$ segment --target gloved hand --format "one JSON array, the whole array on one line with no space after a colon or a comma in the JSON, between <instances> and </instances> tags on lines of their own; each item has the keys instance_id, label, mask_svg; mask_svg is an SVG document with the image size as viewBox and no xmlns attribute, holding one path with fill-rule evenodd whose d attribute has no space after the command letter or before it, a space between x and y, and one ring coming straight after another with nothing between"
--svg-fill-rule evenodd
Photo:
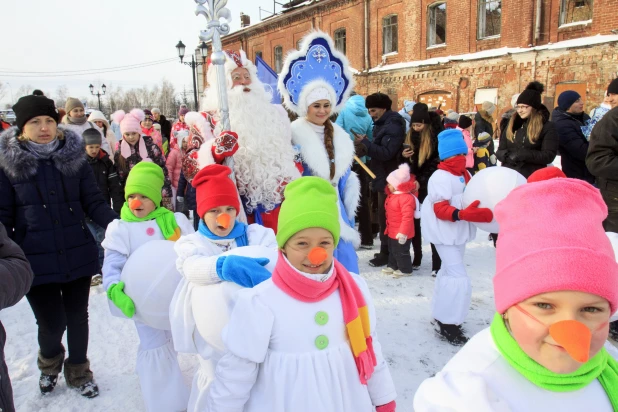
<instances>
[{"instance_id":1,"label":"gloved hand","mask_svg":"<svg viewBox=\"0 0 618 412\"><path fill-rule=\"evenodd\" d=\"M178 196L177 195L176 200L177 202L182 203L184 202L184 197Z\"/></svg>"},{"instance_id":2,"label":"gloved hand","mask_svg":"<svg viewBox=\"0 0 618 412\"><path fill-rule=\"evenodd\" d=\"M376 408L376 412L395 412L396 410L396 403L394 400L389 403L384 405L378 406Z\"/></svg>"},{"instance_id":3,"label":"gloved hand","mask_svg":"<svg viewBox=\"0 0 618 412\"><path fill-rule=\"evenodd\" d=\"M238 136L236 133L229 131L222 131L219 136L215 140L212 147L212 152L215 162L220 164L224 161L226 157L232 156L239 148L238 143Z\"/></svg>"},{"instance_id":4,"label":"gloved hand","mask_svg":"<svg viewBox=\"0 0 618 412\"><path fill-rule=\"evenodd\" d=\"M123 291L125 284L124 282L120 282L112 285L107 289L107 296L114 304L117 307L121 310L123 314L129 318L132 318L135 314L135 307L134 303L131 298L127 295Z\"/></svg>"},{"instance_id":5,"label":"gloved hand","mask_svg":"<svg viewBox=\"0 0 618 412\"><path fill-rule=\"evenodd\" d=\"M510 161L514 163L521 161L519 152L509 152L507 156Z\"/></svg>"},{"instance_id":6,"label":"gloved hand","mask_svg":"<svg viewBox=\"0 0 618 412\"><path fill-rule=\"evenodd\" d=\"M398 243L402 245L406 243L407 239L408 239L406 235L401 233L398 233L396 236L397 241L398 239Z\"/></svg>"},{"instance_id":7,"label":"gloved hand","mask_svg":"<svg viewBox=\"0 0 618 412\"><path fill-rule=\"evenodd\" d=\"M217 259L216 268L217 275L224 281L229 281L237 284L241 286L251 288L270 278L271 274L264 266L269 263L269 259L265 258L255 258L233 255L222 256Z\"/></svg>"},{"instance_id":8,"label":"gloved hand","mask_svg":"<svg viewBox=\"0 0 618 412\"><path fill-rule=\"evenodd\" d=\"M481 201L477 200L470 204L466 209L458 211L458 216L459 220L464 220L464 221L480 223L490 223L493 219L493 214L491 210L487 208L477 208Z\"/></svg>"}]
</instances>

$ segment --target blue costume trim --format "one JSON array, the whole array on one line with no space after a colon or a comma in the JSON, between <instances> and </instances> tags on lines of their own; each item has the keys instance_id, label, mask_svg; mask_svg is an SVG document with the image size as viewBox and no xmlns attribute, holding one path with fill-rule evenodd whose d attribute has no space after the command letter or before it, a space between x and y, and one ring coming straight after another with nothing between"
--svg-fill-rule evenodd
<instances>
[{"instance_id":1,"label":"blue costume trim","mask_svg":"<svg viewBox=\"0 0 618 412\"><path fill-rule=\"evenodd\" d=\"M227 236L223 237L218 236L211 232L206 225L203 220L200 220L198 229L199 233L210 239L215 240L223 239L221 240L233 239L236 241L237 247L248 246L248 240L247 231L248 225L241 222L235 221L234 227L230 233Z\"/></svg>"}]
</instances>

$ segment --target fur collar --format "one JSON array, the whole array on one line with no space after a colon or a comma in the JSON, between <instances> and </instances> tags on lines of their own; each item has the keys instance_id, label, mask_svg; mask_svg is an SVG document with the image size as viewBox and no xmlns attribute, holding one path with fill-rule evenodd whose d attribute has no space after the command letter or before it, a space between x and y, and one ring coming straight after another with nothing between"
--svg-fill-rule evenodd
<instances>
[{"instance_id":1,"label":"fur collar","mask_svg":"<svg viewBox=\"0 0 618 412\"><path fill-rule=\"evenodd\" d=\"M300 118L292 123L292 141L294 145L300 146L300 151L303 163L306 163L311 170L312 174L323 178L330 181L330 167L327 153L323 143L318 137L305 118ZM346 172L352 166L353 158L355 153L354 146L348 134L338 125L333 122L334 134L335 162L336 170L333 182L337 182Z\"/></svg>"},{"instance_id":2,"label":"fur collar","mask_svg":"<svg viewBox=\"0 0 618 412\"><path fill-rule=\"evenodd\" d=\"M13 179L20 180L25 180L34 177L37 173L39 164L39 160L21 144L17 138L18 127L13 127L0 134L0 167L6 175ZM65 126L59 124L58 129L62 131L64 135L64 144L60 146L58 150L52 154L51 159L58 170L65 176L71 176L77 174L81 167L86 162L82 137Z\"/></svg>"}]
</instances>

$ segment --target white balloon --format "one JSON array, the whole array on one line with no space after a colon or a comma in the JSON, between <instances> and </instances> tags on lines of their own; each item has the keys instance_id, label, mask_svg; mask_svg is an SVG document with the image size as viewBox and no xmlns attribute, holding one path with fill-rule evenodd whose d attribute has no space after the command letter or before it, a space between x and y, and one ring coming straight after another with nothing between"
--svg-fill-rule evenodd
<instances>
[{"instance_id":1,"label":"white balloon","mask_svg":"<svg viewBox=\"0 0 618 412\"><path fill-rule=\"evenodd\" d=\"M475 174L466 186L463 196L463 207L467 207L476 200L480 201L479 207L488 208L493 212L496 205L505 198L512 190L521 185L526 184L526 178L516 171L506 167L490 167L482 170ZM499 225L495 218L489 223L474 223L478 228L489 233L499 233Z\"/></svg>"},{"instance_id":2,"label":"white balloon","mask_svg":"<svg viewBox=\"0 0 618 412\"><path fill-rule=\"evenodd\" d=\"M235 303L236 292L243 287L231 282L222 282L217 284L205 286L195 286L192 292L192 307L197 329L204 340L215 349L221 352L225 351L225 347L222 340L221 332L229 320ZM261 257L267 258L271 261L264 267L272 274L278 258L278 253L275 249L262 246L246 246L236 248L222 254L219 256L234 255L257 258Z\"/></svg>"},{"instance_id":3,"label":"white balloon","mask_svg":"<svg viewBox=\"0 0 618 412\"><path fill-rule=\"evenodd\" d=\"M129 256L121 274L121 279L125 284L124 292L132 299L135 304L136 311L133 319L137 320L156 329L170 330L169 307L176 289L181 279L181 275L176 268L177 255L174 249L174 242L165 240L153 240L140 247Z\"/></svg>"}]
</instances>

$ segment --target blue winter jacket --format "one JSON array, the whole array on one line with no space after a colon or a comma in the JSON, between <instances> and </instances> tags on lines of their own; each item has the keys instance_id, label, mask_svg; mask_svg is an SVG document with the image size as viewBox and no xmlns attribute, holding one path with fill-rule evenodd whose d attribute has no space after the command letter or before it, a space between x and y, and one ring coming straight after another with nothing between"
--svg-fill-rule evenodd
<instances>
[{"instance_id":1,"label":"blue winter jacket","mask_svg":"<svg viewBox=\"0 0 618 412\"><path fill-rule=\"evenodd\" d=\"M348 99L343 110L339 114L337 118L336 123L344 129L349 135L353 142L355 138L351 131L352 130L361 135L366 135L369 140L373 142L373 121L365 106L365 98L360 95L354 95ZM361 159L366 163L366 156Z\"/></svg>"},{"instance_id":2,"label":"blue winter jacket","mask_svg":"<svg viewBox=\"0 0 618 412\"><path fill-rule=\"evenodd\" d=\"M94 240L85 222L86 215L103 228L118 216L107 203L98 187L91 167L86 162L82 137L67 129L59 126L65 137L50 159L37 159L17 137L17 128L13 127L0 134L0 220L6 228L9 235L24 251L35 275L33 286L51 283L63 283L96 274L98 269L98 251Z\"/></svg>"}]
</instances>

